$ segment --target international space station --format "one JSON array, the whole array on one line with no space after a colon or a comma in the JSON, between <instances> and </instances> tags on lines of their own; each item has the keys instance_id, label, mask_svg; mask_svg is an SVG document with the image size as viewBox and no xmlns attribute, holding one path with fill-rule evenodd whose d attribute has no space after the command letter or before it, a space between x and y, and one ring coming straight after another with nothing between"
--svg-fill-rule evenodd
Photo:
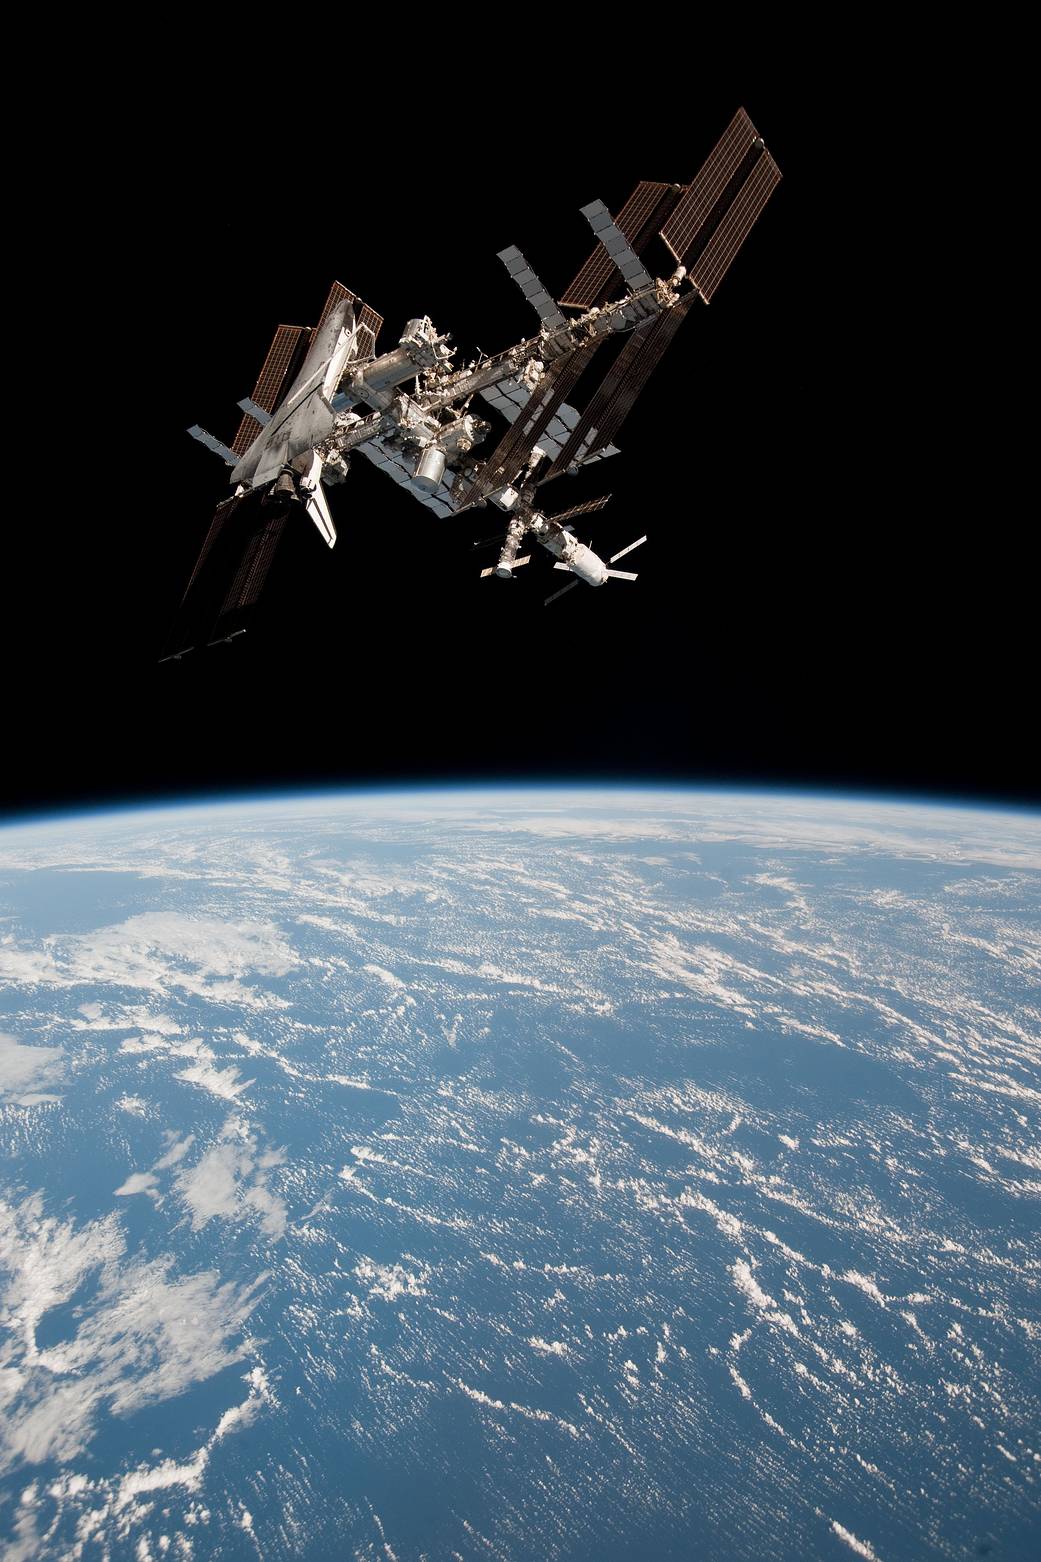
<instances>
[{"instance_id":1,"label":"international space station","mask_svg":"<svg viewBox=\"0 0 1041 1562\"><path fill-rule=\"evenodd\" d=\"M382 317L341 283L333 282L316 327L279 325L230 446L195 425L188 431L228 464L233 494L217 506L162 659L179 658L195 647L225 642L243 633L269 572L286 525L294 515L307 515L330 549L337 540L326 489L345 480L354 454L370 460L442 522L489 502L501 514L503 530L498 560L480 574L507 580L532 559L521 551L530 538L572 579L545 598L547 606L582 582L594 587L637 575L612 567L647 539L643 536L604 560L577 536L573 522L605 505L605 496L550 513L542 508L541 490L558 477L618 454L612 440L692 307L709 302L782 177L748 113L739 108L697 175L686 185L640 181L615 217L598 199L582 208L596 245L558 301L554 299L516 246L498 256L538 317L538 332L510 348L457 365L456 350L427 317L410 319L392 350L377 351ZM580 412L568 400L606 343L626 337ZM665 277L650 274L660 256Z\"/></svg>"}]
</instances>

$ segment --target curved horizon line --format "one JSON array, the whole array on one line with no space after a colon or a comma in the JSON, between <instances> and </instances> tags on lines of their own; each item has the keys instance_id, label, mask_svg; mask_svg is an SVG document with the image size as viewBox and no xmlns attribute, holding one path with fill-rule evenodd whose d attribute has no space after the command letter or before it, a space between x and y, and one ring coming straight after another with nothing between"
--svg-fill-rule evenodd
<instances>
[{"instance_id":1,"label":"curved horizon line","mask_svg":"<svg viewBox=\"0 0 1041 1562\"><path fill-rule=\"evenodd\" d=\"M958 794L841 784L827 785L786 782L772 783L630 779L622 777L592 781L584 778L559 777L518 782L498 780L455 780L333 784L321 786L298 785L241 791L205 789L178 794L165 794L145 800L122 798L99 804L72 804L0 813L0 831L113 816L195 812L336 799L438 794L538 794L550 791L593 794L624 792L631 794L694 793L771 800L843 801L887 807L943 808L953 811L1041 816L1041 804L968 792Z\"/></svg>"}]
</instances>

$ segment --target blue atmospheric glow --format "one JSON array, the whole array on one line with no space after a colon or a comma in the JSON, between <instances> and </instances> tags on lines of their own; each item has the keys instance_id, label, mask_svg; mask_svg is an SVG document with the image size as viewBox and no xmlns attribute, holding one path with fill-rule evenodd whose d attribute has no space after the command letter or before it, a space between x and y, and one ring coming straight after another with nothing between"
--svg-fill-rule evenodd
<instances>
[{"instance_id":1,"label":"blue atmospheric glow","mask_svg":"<svg viewBox=\"0 0 1041 1562\"><path fill-rule=\"evenodd\" d=\"M920 807L979 812L1035 815L1041 813L1041 804L976 795L802 784L795 782L778 783L663 780L587 779L580 776L506 782L473 780L393 781L381 785L334 783L325 786L275 787L230 792L194 791L142 799L137 797L119 798L102 803L54 805L37 810L25 809L0 818L0 828L41 827L45 824L182 813L279 808L340 803L364 806L366 800L411 795L442 799L447 796L498 797L555 794L587 794L593 800L614 797L693 795L755 799L798 799L876 805L880 807Z\"/></svg>"}]
</instances>

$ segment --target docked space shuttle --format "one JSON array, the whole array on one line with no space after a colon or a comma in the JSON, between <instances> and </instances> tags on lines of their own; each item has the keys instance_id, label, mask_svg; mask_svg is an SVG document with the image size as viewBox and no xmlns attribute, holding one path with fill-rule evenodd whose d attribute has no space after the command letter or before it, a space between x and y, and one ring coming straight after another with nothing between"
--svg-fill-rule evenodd
<instances>
[{"instance_id":1,"label":"docked space shuttle","mask_svg":"<svg viewBox=\"0 0 1041 1562\"><path fill-rule=\"evenodd\" d=\"M327 490L345 480L355 455L373 462L442 523L489 504L502 515L498 557L480 576L509 580L536 555L521 549L535 543L570 580L545 598L548 605L582 582L595 587L637 575L612 566L647 539L641 537L604 559L579 537L575 522L603 508L606 495L551 513L543 508L542 489L553 480L618 454L613 440L660 358L695 305L708 304L780 180L780 172L745 109L739 109L694 179L685 185L640 181L615 217L598 199L581 209L593 232L594 249L558 300L553 297L516 246L498 256L538 317L537 333L496 354L456 364L456 350L427 317L409 319L393 349L378 351L382 317L338 281L333 283L315 328L279 325L230 446L196 425L188 431L227 464L233 493L217 506L162 658L178 659L192 649L233 639L248 626L286 526L308 519L331 549L337 536Z\"/></svg>"}]
</instances>

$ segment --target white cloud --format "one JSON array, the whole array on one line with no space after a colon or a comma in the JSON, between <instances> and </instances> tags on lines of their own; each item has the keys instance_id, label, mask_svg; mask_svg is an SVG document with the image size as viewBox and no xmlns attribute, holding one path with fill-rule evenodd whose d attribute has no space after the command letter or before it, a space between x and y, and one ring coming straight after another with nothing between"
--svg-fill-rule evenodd
<instances>
[{"instance_id":1,"label":"white cloud","mask_svg":"<svg viewBox=\"0 0 1041 1562\"><path fill-rule=\"evenodd\" d=\"M179 1173L175 1181L177 1192L189 1207L193 1229L199 1229L216 1216L234 1218L238 1211L239 1180L251 1167L251 1159L231 1145L222 1142L208 1150L196 1165Z\"/></svg>"},{"instance_id":2,"label":"white cloud","mask_svg":"<svg viewBox=\"0 0 1041 1562\"><path fill-rule=\"evenodd\" d=\"M402 1295L421 1296L426 1294L425 1285L431 1272L428 1266L419 1264L415 1272L407 1270L402 1264L380 1265L370 1258L365 1258L355 1267L354 1274L368 1287L370 1295L392 1302Z\"/></svg>"},{"instance_id":3,"label":"white cloud","mask_svg":"<svg viewBox=\"0 0 1041 1562\"><path fill-rule=\"evenodd\" d=\"M270 922L232 921L167 912L150 912L82 935L56 935L45 938L39 946L0 943L0 976L20 985L72 986L84 983L135 987L162 997L177 989L218 1002L229 1002L257 1008L279 1006L281 1001L246 984L246 978L286 976L299 962L281 932ZM104 1028L100 1004L81 1005L84 1028Z\"/></svg>"},{"instance_id":4,"label":"white cloud","mask_svg":"<svg viewBox=\"0 0 1041 1562\"><path fill-rule=\"evenodd\" d=\"M234 1066L224 1069L219 1069L205 1063L197 1063L186 1069L177 1072L174 1077L195 1085L221 1098L235 1102L243 1092L254 1084L253 1080L239 1080L239 1070Z\"/></svg>"},{"instance_id":5,"label":"white cloud","mask_svg":"<svg viewBox=\"0 0 1041 1562\"><path fill-rule=\"evenodd\" d=\"M166 1137L170 1145L164 1155L154 1163L153 1170L157 1171L169 1168L181 1160L188 1151L194 1142L195 1134L188 1134L183 1140L178 1140L175 1134L169 1133Z\"/></svg>"},{"instance_id":6,"label":"white cloud","mask_svg":"<svg viewBox=\"0 0 1041 1562\"><path fill-rule=\"evenodd\" d=\"M137 1194L144 1194L159 1202L158 1183L156 1177L151 1173L132 1173L115 1191L116 1196L131 1196Z\"/></svg>"},{"instance_id":7,"label":"white cloud","mask_svg":"<svg viewBox=\"0 0 1041 1562\"><path fill-rule=\"evenodd\" d=\"M38 1087L59 1082L64 1071L62 1049L27 1045L21 1043L12 1036L0 1032L0 1098L9 1093L18 1105L31 1105L43 1101L54 1101L61 1098L51 1094L41 1094Z\"/></svg>"},{"instance_id":8,"label":"white cloud","mask_svg":"<svg viewBox=\"0 0 1041 1562\"><path fill-rule=\"evenodd\" d=\"M135 1555L142 1562L154 1562L152 1543L157 1543L160 1554L171 1554L170 1537L164 1533L154 1536L139 1533L133 1544L133 1531L154 1513L156 1501L143 1500L159 1493L158 1504L165 1504L174 1488L182 1488L190 1502L183 1516L188 1526L209 1521L210 1509L190 1499L201 1489L214 1450L226 1438L248 1428L265 1407L278 1404L261 1367L255 1366L243 1376L249 1390L246 1398L226 1409L205 1441L186 1457L161 1459L155 1464L141 1463L128 1472L109 1478L93 1478L77 1472L59 1474L41 1494L37 1481L24 1489L15 1525L16 1546L3 1555L26 1560L38 1554L43 1540L38 1522L45 1494L58 1504L59 1517L76 1518L77 1546L62 1555L79 1556L88 1540L103 1554ZM183 1530L174 1536L176 1555L191 1558L194 1548ZM250 1528L245 1522L248 1512L240 1503L242 1528Z\"/></svg>"},{"instance_id":9,"label":"white cloud","mask_svg":"<svg viewBox=\"0 0 1041 1562\"><path fill-rule=\"evenodd\" d=\"M209 1149L193 1167L181 1169L174 1181L174 1190L188 1207L193 1229L199 1229L215 1218L231 1219L258 1218L263 1233L275 1240L283 1235L287 1224L287 1207L268 1185L268 1171L282 1160L280 1151L259 1151L256 1137L248 1132L232 1137L239 1125L234 1118L225 1127L221 1140Z\"/></svg>"},{"instance_id":10,"label":"white cloud","mask_svg":"<svg viewBox=\"0 0 1041 1562\"><path fill-rule=\"evenodd\" d=\"M832 1531L853 1551L867 1562L879 1562L878 1555L870 1544L861 1540L854 1534L839 1523L833 1520L831 1524Z\"/></svg>"},{"instance_id":11,"label":"white cloud","mask_svg":"<svg viewBox=\"0 0 1041 1562\"><path fill-rule=\"evenodd\" d=\"M256 1300L258 1281L243 1287L221 1282L216 1272L176 1275L172 1255L155 1259L127 1258L120 1219L114 1213L82 1226L49 1216L38 1194L13 1204L0 1200L0 1299L9 1327L0 1349L0 1386L7 1400L0 1426L0 1474L23 1463L73 1459L88 1446L103 1408L119 1416L173 1397L243 1358L249 1346L242 1333ZM69 1301L79 1291L81 1298L74 1333L49 1349L39 1350L36 1341L37 1326L49 1310Z\"/></svg>"},{"instance_id":12,"label":"white cloud","mask_svg":"<svg viewBox=\"0 0 1041 1562\"><path fill-rule=\"evenodd\" d=\"M125 1093L115 1101L116 1108L132 1115L143 1116L147 1115L147 1104L145 1100L138 1096Z\"/></svg>"},{"instance_id":13,"label":"white cloud","mask_svg":"<svg viewBox=\"0 0 1041 1562\"><path fill-rule=\"evenodd\" d=\"M385 968L373 963L366 963L363 968L366 972L375 976L390 987L401 989L405 988L406 983Z\"/></svg>"}]
</instances>

